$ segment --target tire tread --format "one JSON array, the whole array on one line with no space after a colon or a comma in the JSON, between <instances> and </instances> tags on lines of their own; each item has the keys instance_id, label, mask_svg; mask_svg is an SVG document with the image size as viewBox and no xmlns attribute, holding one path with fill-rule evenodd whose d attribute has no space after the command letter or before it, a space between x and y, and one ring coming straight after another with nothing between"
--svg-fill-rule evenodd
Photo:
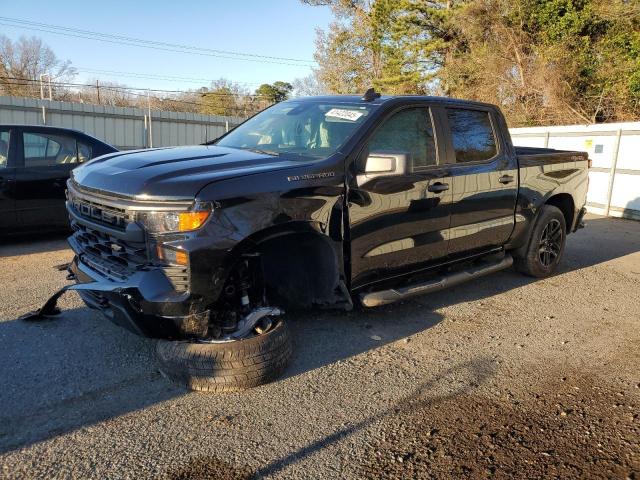
<instances>
[{"instance_id":1,"label":"tire tread","mask_svg":"<svg viewBox=\"0 0 640 480\"><path fill-rule=\"evenodd\" d=\"M515 251L513 255L515 268L522 273L534 277L541 278L549 276L553 273L561 259L563 254L566 241L566 227L564 215L558 208L552 205L542 206L535 224L532 229L530 238L525 246ZM559 220L562 226L563 232L563 244L559 254L558 262L550 269L546 269L540 264L539 259L538 244L534 240L540 237L545 226L553 218Z\"/></svg>"},{"instance_id":2,"label":"tire tread","mask_svg":"<svg viewBox=\"0 0 640 480\"><path fill-rule=\"evenodd\" d=\"M292 354L292 349L289 331L285 323L280 321L272 331L247 339L227 343L207 344L178 341L159 340L156 346L156 352L161 372L171 380L192 390L214 393L240 391L267 383L278 377L287 366Z\"/></svg>"}]
</instances>

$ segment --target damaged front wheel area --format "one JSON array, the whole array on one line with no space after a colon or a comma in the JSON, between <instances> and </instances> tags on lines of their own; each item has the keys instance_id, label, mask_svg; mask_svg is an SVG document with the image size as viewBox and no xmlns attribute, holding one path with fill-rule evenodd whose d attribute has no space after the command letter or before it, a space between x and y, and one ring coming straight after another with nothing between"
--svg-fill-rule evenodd
<instances>
[{"instance_id":1,"label":"damaged front wheel area","mask_svg":"<svg viewBox=\"0 0 640 480\"><path fill-rule=\"evenodd\" d=\"M257 254L244 254L227 279L221 295L210 316L206 335L189 340L177 341L158 340L156 349L161 372L171 380L192 390L211 392L223 392L244 390L264 384L280 376L288 364L292 350L290 335L286 323L279 317L283 312L279 308L268 306L261 256Z\"/></svg>"},{"instance_id":2,"label":"damaged front wheel area","mask_svg":"<svg viewBox=\"0 0 640 480\"><path fill-rule=\"evenodd\" d=\"M176 341L159 340L156 346L156 350L161 372L171 380L192 390L217 393L222 392L240 391L267 383L280 376L288 364L291 357L292 349L290 334L286 323L280 319L275 320L267 331L240 339L231 339L208 342Z\"/></svg>"}]
</instances>

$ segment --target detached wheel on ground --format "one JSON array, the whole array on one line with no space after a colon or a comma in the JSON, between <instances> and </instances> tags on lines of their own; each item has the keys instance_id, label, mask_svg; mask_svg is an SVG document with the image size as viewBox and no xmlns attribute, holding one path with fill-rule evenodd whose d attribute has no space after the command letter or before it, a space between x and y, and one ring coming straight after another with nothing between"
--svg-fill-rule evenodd
<instances>
[{"instance_id":1,"label":"detached wheel on ground","mask_svg":"<svg viewBox=\"0 0 640 480\"><path fill-rule=\"evenodd\" d=\"M514 253L514 262L517 269L523 273L536 277L545 277L550 275L556 270L564 251L566 240L566 224L564 215L557 207L550 205L544 205L541 209L530 239L528 245Z\"/></svg>"},{"instance_id":2,"label":"detached wheel on ground","mask_svg":"<svg viewBox=\"0 0 640 480\"><path fill-rule=\"evenodd\" d=\"M243 339L210 343L200 343L185 341L173 341L159 340L156 347L161 372L173 381L192 390L211 392L221 392L240 391L267 383L280 376L288 364L292 353L292 347L289 331L284 321L279 320L274 327L264 333Z\"/></svg>"}]
</instances>

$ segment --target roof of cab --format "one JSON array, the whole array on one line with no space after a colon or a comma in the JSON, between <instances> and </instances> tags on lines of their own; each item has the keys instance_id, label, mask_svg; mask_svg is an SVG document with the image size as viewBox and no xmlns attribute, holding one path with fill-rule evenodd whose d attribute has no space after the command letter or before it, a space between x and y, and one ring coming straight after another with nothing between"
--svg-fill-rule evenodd
<instances>
[{"instance_id":1,"label":"roof of cab","mask_svg":"<svg viewBox=\"0 0 640 480\"><path fill-rule=\"evenodd\" d=\"M454 105L471 105L496 108L495 105L471 100L460 99L448 97L420 95L384 95L369 101L363 99L362 95L325 95L323 96L315 96L291 98L289 101L331 102L334 103L357 103L375 105L381 105L388 102L405 100L414 101L428 101L442 103L446 103Z\"/></svg>"}]
</instances>

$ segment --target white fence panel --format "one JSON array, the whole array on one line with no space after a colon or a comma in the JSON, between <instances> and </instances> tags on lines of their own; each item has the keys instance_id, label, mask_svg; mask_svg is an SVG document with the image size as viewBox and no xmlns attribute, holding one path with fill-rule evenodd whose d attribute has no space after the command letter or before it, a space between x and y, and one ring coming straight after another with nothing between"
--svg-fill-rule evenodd
<instances>
[{"instance_id":1,"label":"white fence panel","mask_svg":"<svg viewBox=\"0 0 640 480\"><path fill-rule=\"evenodd\" d=\"M232 128L243 120L237 117L210 116L183 112L170 112L151 110L151 132L149 132L145 122L146 109L107 106L43 100L19 97L0 97L0 124L10 124L49 125L80 130L109 143L120 149L144 148L149 146L149 137L151 133L154 147L174 146L199 144L216 138L226 132L227 127Z\"/></svg>"},{"instance_id":2,"label":"white fence panel","mask_svg":"<svg viewBox=\"0 0 640 480\"><path fill-rule=\"evenodd\" d=\"M594 163L589 174L590 181L587 202L588 211L600 214L636 219L640 219L640 122L628 123L520 128L510 129L513 143L518 146L546 147L560 149L586 151Z\"/></svg>"}]
</instances>

